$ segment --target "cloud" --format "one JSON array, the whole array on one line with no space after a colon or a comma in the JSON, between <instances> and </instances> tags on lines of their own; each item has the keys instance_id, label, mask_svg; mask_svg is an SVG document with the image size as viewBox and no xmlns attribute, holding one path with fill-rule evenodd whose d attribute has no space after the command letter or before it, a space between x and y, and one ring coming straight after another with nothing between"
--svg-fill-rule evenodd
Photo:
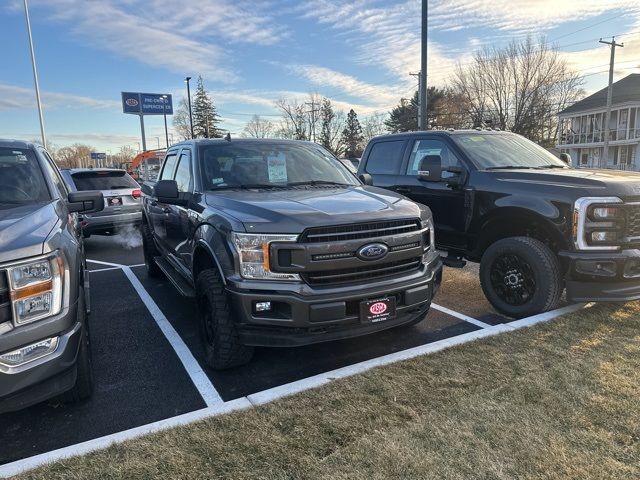
<instances>
[{"instance_id":1,"label":"cloud","mask_svg":"<svg viewBox=\"0 0 640 480\"><path fill-rule=\"evenodd\" d=\"M211 80L223 82L234 82L239 78L232 65L232 56L219 45L223 42L270 45L280 41L286 34L286 30L262 10L268 7L264 2L255 4L244 1L202 0L195 2L176 2L172 0L34 0L31 5L48 9L52 20L67 24L79 38L95 47L112 52L119 56L129 57L148 65L165 68L171 71L180 73L198 71Z\"/></svg>"},{"instance_id":2,"label":"cloud","mask_svg":"<svg viewBox=\"0 0 640 480\"><path fill-rule=\"evenodd\" d=\"M42 92L43 108L101 108L116 109L121 107L119 101L97 99L90 97L69 94L56 92L48 92ZM33 89L0 83L0 110L21 109L25 109L36 108L36 103L35 94Z\"/></svg>"}]
</instances>

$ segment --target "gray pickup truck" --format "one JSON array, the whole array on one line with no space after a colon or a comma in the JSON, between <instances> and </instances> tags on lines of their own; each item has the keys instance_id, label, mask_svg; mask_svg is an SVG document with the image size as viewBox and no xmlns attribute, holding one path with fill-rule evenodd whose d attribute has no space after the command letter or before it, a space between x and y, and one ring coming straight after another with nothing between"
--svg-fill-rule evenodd
<instances>
[{"instance_id":1,"label":"gray pickup truck","mask_svg":"<svg viewBox=\"0 0 640 480\"><path fill-rule=\"evenodd\" d=\"M442 263L434 245L431 210L394 193L362 184L342 163L320 146L307 142L259 139L227 140L191 140L169 148L158 181L143 184L143 245L148 274L154 276L164 272L181 294L196 298L200 312L201 335L208 365L218 370L249 362L254 346L295 346L353 337L423 320L441 280Z\"/></svg>"},{"instance_id":2,"label":"gray pickup truck","mask_svg":"<svg viewBox=\"0 0 640 480\"><path fill-rule=\"evenodd\" d=\"M17 410L61 394L65 400L77 401L91 396L93 386L87 317L88 309L88 279L77 213L102 210L104 201L101 192L68 192L60 173L48 153L41 146L20 141L0 140L0 413Z\"/></svg>"}]
</instances>

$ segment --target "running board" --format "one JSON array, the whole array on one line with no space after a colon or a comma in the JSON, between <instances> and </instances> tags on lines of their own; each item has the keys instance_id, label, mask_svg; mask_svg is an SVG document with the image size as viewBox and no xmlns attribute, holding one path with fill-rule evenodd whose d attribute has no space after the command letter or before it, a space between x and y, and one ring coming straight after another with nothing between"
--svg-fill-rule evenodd
<instances>
[{"instance_id":1,"label":"running board","mask_svg":"<svg viewBox=\"0 0 640 480\"><path fill-rule=\"evenodd\" d=\"M195 298L195 290L172 266L164 257L155 257L154 259L156 264L182 296L190 298Z\"/></svg>"}]
</instances>

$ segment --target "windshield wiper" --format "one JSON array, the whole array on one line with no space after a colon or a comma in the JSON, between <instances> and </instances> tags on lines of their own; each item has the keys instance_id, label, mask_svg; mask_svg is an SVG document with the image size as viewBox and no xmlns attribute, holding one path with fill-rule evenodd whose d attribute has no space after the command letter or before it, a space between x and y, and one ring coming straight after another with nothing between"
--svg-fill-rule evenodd
<instances>
[{"instance_id":1,"label":"windshield wiper","mask_svg":"<svg viewBox=\"0 0 640 480\"><path fill-rule=\"evenodd\" d=\"M569 168L566 166L554 164L550 164L546 165L543 165L535 168L540 169L556 169L554 168L562 169Z\"/></svg>"},{"instance_id":2,"label":"windshield wiper","mask_svg":"<svg viewBox=\"0 0 640 480\"><path fill-rule=\"evenodd\" d=\"M528 166L514 165L506 165L504 166L497 166L489 167L485 168L485 170L489 170L508 169L533 169L537 167Z\"/></svg>"},{"instance_id":3,"label":"windshield wiper","mask_svg":"<svg viewBox=\"0 0 640 480\"><path fill-rule=\"evenodd\" d=\"M218 186L211 189L213 191L227 189L258 189L287 188L287 184L278 185L274 184L253 183L255 184L244 184L230 185Z\"/></svg>"},{"instance_id":4,"label":"windshield wiper","mask_svg":"<svg viewBox=\"0 0 640 480\"><path fill-rule=\"evenodd\" d=\"M290 187L293 186L299 186L308 185L312 186L319 185L342 186L353 186L350 184L348 184L330 181L320 180L311 180L307 181L291 182L286 185Z\"/></svg>"}]
</instances>

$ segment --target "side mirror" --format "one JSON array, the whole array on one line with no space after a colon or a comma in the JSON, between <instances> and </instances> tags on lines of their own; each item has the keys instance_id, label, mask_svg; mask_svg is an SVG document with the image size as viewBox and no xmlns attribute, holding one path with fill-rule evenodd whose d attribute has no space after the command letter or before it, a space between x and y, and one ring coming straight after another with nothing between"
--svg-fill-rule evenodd
<instances>
[{"instance_id":1,"label":"side mirror","mask_svg":"<svg viewBox=\"0 0 640 480\"><path fill-rule=\"evenodd\" d=\"M561 153L559 159L568 165L571 165L571 158L569 154L565 153Z\"/></svg>"},{"instance_id":2,"label":"side mirror","mask_svg":"<svg viewBox=\"0 0 640 480\"><path fill-rule=\"evenodd\" d=\"M104 199L103 194L99 191L79 191L75 192L68 193L68 208L70 212L86 213L90 213L102 211L104 208Z\"/></svg>"},{"instance_id":3,"label":"side mirror","mask_svg":"<svg viewBox=\"0 0 640 480\"><path fill-rule=\"evenodd\" d=\"M176 180L159 180L153 188L153 192L158 201L158 202L173 205L185 206L189 202L185 199L180 197Z\"/></svg>"},{"instance_id":4,"label":"side mirror","mask_svg":"<svg viewBox=\"0 0 640 480\"><path fill-rule=\"evenodd\" d=\"M143 183L141 186L141 190L145 195L152 196L154 195L153 189L153 185L148 183Z\"/></svg>"},{"instance_id":5,"label":"side mirror","mask_svg":"<svg viewBox=\"0 0 640 480\"><path fill-rule=\"evenodd\" d=\"M463 184L465 180L465 169L459 166L450 166L444 171L455 174L454 175L445 179L447 186L452 187L457 187Z\"/></svg>"},{"instance_id":6,"label":"side mirror","mask_svg":"<svg viewBox=\"0 0 640 480\"><path fill-rule=\"evenodd\" d=\"M440 155L426 155L422 160L420 164L420 169L417 176L419 180L434 182L439 182L442 178L442 163Z\"/></svg>"},{"instance_id":7,"label":"side mirror","mask_svg":"<svg viewBox=\"0 0 640 480\"><path fill-rule=\"evenodd\" d=\"M359 179L366 185L373 186L373 179L371 175L369 174L364 173L359 175Z\"/></svg>"}]
</instances>

